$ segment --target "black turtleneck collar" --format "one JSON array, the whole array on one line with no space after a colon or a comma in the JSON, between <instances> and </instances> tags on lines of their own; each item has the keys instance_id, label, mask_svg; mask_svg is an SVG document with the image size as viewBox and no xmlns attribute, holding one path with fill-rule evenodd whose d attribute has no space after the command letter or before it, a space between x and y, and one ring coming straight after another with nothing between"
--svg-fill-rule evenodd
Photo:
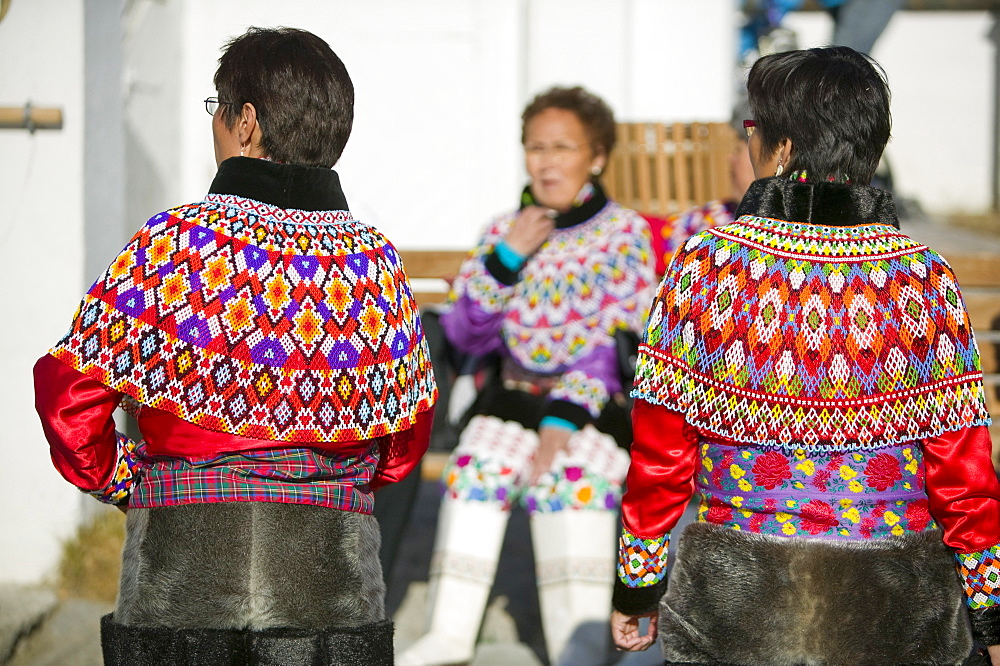
<instances>
[{"instance_id":1,"label":"black turtleneck collar","mask_svg":"<svg viewBox=\"0 0 1000 666\"><path fill-rule=\"evenodd\" d=\"M294 209L308 211L349 210L340 183L338 174L331 169L273 162L267 160L243 157L232 157L222 162L208 192L215 194L229 194L251 199L285 209Z\"/></svg>"},{"instance_id":2,"label":"black turtleneck collar","mask_svg":"<svg viewBox=\"0 0 1000 666\"><path fill-rule=\"evenodd\" d=\"M751 215L793 222L832 226L852 226L862 224L883 224L900 228L892 196L889 192L868 186L818 182L800 182L779 177L771 177L753 181L736 212L736 216Z\"/></svg>"},{"instance_id":3,"label":"black turtleneck collar","mask_svg":"<svg viewBox=\"0 0 1000 666\"><path fill-rule=\"evenodd\" d=\"M555 219L555 226L559 229L568 228L589 220L602 210L608 202L607 196L598 182L592 180L593 192L590 199L564 213L560 213ZM521 208L533 205L537 205L530 190L530 186L526 186L522 193L521 202Z\"/></svg>"}]
</instances>

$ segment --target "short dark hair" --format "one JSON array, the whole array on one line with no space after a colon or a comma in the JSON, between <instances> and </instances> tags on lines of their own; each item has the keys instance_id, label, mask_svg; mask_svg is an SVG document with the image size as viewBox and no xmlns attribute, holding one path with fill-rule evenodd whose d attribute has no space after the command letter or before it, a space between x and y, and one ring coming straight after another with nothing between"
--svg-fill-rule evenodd
<instances>
[{"instance_id":1,"label":"short dark hair","mask_svg":"<svg viewBox=\"0 0 1000 666\"><path fill-rule=\"evenodd\" d=\"M793 153L785 172L806 170L810 180L823 180L847 177L856 183L869 184L874 174L891 131L890 93L883 70L875 61L848 47L835 46L785 52L765 56L756 61L749 74L747 86L750 107L754 115L762 155L772 154L784 138L792 141Z\"/></svg>"},{"instance_id":2,"label":"short dark hair","mask_svg":"<svg viewBox=\"0 0 1000 666\"><path fill-rule=\"evenodd\" d=\"M222 105L223 120L230 129L237 120L244 104L248 102L254 105L261 128L261 146L267 156L277 161L331 168L339 159L350 135L353 123L354 87L343 63L324 40L307 31L290 28L270 29L251 27L245 34L228 41L213 80Z\"/></svg>"},{"instance_id":3,"label":"short dark hair","mask_svg":"<svg viewBox=\"0 0 1000 666\"><path fill-rule=\"evenodd\" d=\"M583 125L589 139L591 148L595 155L602 153L606 156L610 156L616 140L614 114L609 106L599 97L579 86L568 88L557 86L539 94L527 105L522 114L522 131L521 142L525 143L527 123L544 110L555 108L571 111L576 115Z\"/></svg>"}]
</instances>

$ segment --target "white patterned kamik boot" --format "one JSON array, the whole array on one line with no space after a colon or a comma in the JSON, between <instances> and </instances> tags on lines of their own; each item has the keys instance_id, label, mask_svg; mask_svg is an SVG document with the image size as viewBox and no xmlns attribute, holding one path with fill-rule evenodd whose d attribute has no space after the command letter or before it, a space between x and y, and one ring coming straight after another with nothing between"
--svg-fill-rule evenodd
<instances>
[{"instance_id":1,"label":"white patterned kamik boot","mask_svg":"<svg viewBox=\"0 0 1000 666\"><path fill-rule=\"evenodd\" d=\"M543 628L549 660L552 666L587 666L607 663L610 632L608 622L610 614L615 565L617 513L609 510L579 510L567 509L557 512L532 514L530 521Z\"/></svg>"},{"instance_id":2,"label":"white patterned kamik boot","mask_svg":"<svg viewBox=\"0 0 1000 666\"><path fill-rule=\"evenodd\" d=\"M426 633L394 659L397 666L439 666L468 663L473 658L479 630L495 575L500 551L509 515L500 504L444 498L440 511L428 589L428 619Z\"/></svg>"}]
</instances>

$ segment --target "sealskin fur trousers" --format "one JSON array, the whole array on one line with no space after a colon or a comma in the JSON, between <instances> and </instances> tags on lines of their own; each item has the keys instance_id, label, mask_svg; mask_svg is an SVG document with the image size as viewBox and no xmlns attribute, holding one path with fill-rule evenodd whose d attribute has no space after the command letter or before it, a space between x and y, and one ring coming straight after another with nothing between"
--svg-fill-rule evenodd
<instances>
[{"instance_id":1,"label":"sealskin fur trousers","mask_svg":"<svg viewBox=\"0 0 1000 666\"><path fill-rule=\"evenodd\" d=\"M731 664L762 666L874 666L962 664L973 648L963 593L951 552L944 545L939 530L868 541L838 541L779 537L742 532L705 523L694 523L682 534L667 593L661 601L659 625L666 664Z\"/></svg>"},{"instance_id":2,"label":"sealskin fur trousers","mask_svg":"<svg viewBox=\"0 0 1000 666\"><path fill-rule=\"evenodd\" d=\"M230 502L128 510L119 596L114 613L101 621L105 664L325 664L393 664L392 626L384 611L385 588L378 558L380 539L377 521L369 515L316 506L267 502Z\"/></svg>"}]
</instances>

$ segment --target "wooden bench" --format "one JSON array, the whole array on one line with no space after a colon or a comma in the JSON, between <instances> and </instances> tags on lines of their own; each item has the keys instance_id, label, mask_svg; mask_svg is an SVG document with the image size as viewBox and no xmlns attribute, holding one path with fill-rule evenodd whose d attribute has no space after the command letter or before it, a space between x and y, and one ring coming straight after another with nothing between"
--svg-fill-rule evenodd
<instances>
[{"instance_id":1,"label":"wooden bench","mask_svg":"<svg viewBox=\"0 0 1000 666\"><path fill-rule=\"evenodd\" d=\"M625 206L641 213L664 217L682 212L693 206L729 196L732 189L729 160L739 141L729 123L676 123L670 124L646 122L642 123L619 123L616 128L617 142L603 178L604 185L609 197Z\"/></svg>"}]
</instances>

